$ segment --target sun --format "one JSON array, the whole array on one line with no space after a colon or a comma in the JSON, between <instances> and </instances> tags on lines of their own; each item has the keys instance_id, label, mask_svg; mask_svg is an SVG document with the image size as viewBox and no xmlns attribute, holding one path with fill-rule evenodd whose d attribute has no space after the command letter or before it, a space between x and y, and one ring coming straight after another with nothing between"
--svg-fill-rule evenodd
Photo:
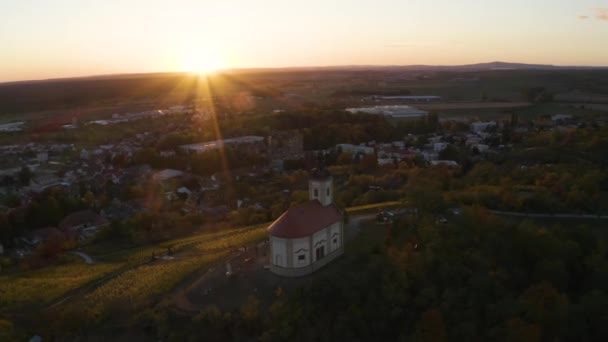
<instances>
[{"instance_id":1,"label":"sun","mask_svg":"<svg viewBox=\"0 0 608 342\"><path fill-rule=\"evenodd\" d=\"M184 71L193 73L197 73L203 75L210 74L219 71L225 67L222 58L218 55L210 51L191 51L186 53L182 60L181 67Z\"/></svg>"}]
</instances>

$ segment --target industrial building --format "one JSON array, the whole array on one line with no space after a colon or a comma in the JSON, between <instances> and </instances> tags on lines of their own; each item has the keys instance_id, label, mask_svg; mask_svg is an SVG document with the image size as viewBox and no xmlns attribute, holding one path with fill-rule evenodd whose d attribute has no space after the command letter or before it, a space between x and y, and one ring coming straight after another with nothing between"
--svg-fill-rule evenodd
<instances>
[{"instance_id":1,"label":"industrial building","mask_svg":"<svg viewBox=\"0 0 608 342\"><path fill-rule=\"evenodd\" d=\"M180 149L186 152L191 153L203 153L220 149L229 146L233 146L246 145L253 146L264 145L265 138L260 136L244 136L238 137L225 139L206 142L193 144L184 145L180 146Z\"/></svg>"},{"instance_id":2,"label":"industrial building","mask_svg":"<svg viewBox=\"0 0 608 342\"><path fill-rule=\"evenodd\" d=\"M404 105L386 105L384 106L365 107L357 108L349 108L345 110L351 113L365 113L370 114L383 115L388 118L397 119L401 119L422 118L427 116L428 112L410 106Z\"/></svg>"}]
</instances>

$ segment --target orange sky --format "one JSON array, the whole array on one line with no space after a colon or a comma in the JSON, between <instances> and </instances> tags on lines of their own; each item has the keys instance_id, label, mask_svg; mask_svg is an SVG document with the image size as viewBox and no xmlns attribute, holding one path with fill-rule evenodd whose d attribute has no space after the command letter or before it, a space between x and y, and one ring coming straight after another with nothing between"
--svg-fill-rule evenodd
<instances>
[{"instance_id":1,"label":"orange sky","mask_svg":"<svg viewBox=\"0 0 608 342\"><path fill-rule=\"evenodd\" d=\"M271 0L250 1L240 0L211 1L177 0L170 1L116 0L103 1L73 0L23 1L3 1L0 5L0 80L5 81L117 73L172 71L241 67L270 67L336 65L437 64L464 64L499 60L503 61L569 65L608 65L608 59L608 5L606 1L579 0L573 1L514 0L510 1L386 0L283 1Z\"/></svg>"}]
</instances>

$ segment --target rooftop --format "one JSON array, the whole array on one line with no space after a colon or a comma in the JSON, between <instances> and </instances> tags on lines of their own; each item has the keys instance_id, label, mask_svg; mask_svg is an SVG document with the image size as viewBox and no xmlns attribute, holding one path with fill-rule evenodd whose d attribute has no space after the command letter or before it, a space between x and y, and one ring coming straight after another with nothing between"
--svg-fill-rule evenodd
<instances>
[{"instance_id":1,"label":"rooftop","mask_svg":"<svg viewBox=\"0 0 608 342\"><path fill-rule=\"evenodd\" d=\"M83 210L81 211L75 212L65 217L59 224L60 229L64 230L69 230L74 227L77 227L82 225L97 226L97 227L109 224L108 220L91 210Z\"/></svg>"},{"instance_id":2,"label":"rooftop","mask_svg":"<svg viewBox=\"0 0 608 342\"><path fill-rule=\"evenodd\" d=\"M403 105L386 105L384 106L365 107L355 108L347 108L346 111L353 113L364 113L371 114L382 115L395 118L413 118L425 116L428 112L409 106Z\"/></svg>"},{"instance_id":3,"label":"rooftop","mask_svg":"<svg viewBox=\"0 0 608 342\"><path fill-rule=\"evenodd\" d=\"M333 224L342 220L342 215L335 205L322 206L320 202L316 199L301 204L297 206L290 208L274 222L269 226L268 231L270 235L280 238L298 238L310 236L319 231Z\"/></svg>"},{"instance_id":4,"label":"rooftop","mask_svg":"<svg viewBox=\"0 0 608 342\"><path fill-rule=\"evenodd\" d=\"M330 173L327 169L323 168L316 168L312 170L310 174L310 179L317 180L325 180L331 178L331 174Z\"/></svg>"},{"instance_id":5,"label":"rooftop","mask_svg":"<svg viewBox=\"0 0 608 342\"><path fill-rule=\"evenodd\" d=\"M180 146L182 149L200 152L215 150L220 148L224 145L250 143L263 142L265 137L257 136L243 136L239 137L225 139L193 144L184 145Z\"/></svg>"}]
</instances>

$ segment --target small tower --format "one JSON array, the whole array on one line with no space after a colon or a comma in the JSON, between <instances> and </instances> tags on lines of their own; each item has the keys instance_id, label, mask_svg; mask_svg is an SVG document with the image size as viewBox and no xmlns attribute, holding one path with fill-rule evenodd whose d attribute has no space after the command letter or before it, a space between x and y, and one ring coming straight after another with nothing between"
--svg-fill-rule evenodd
<instances>
[{"instance_id":1,"label":"small tower","mask_svg":"<svg viewBox=\"0 0 608 342\"><path fill-rule=\"evenodd\" d=\"M312 170L309 180L309 200L318 200L323 206L327 206L333 204L333 179L329 171L325 169L324 164L324 155L320 154L318 157L318 167Z\"/></svg>"},{"instance_id":2,"label":"small tower","mask_svg":"<svg viewBox=\"0 0 608 342\"><path fill-rule=\"evenodd\" d=\"M317 199L323 206L327 206L333 203L333 179L331 175L327 170L323 169L314 169L311 173L309 180L309 199L313 200Z\"/></svg>"}]
</instances>

